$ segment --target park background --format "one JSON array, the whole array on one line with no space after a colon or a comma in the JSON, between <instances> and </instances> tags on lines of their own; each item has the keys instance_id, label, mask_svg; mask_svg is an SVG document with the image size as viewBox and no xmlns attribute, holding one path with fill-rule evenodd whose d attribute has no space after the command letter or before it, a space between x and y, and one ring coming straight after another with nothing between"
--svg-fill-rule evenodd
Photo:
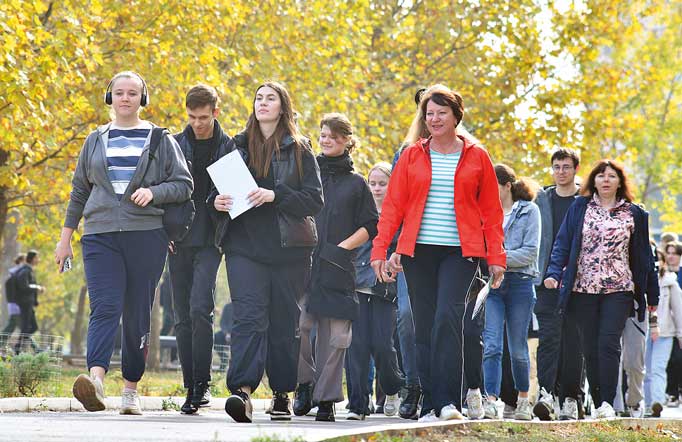
<instances>
[{"instance_id":1,"label":"park background","mask_svg":"<svg viewBox=\"0 0 682 442\"><path fill-rule=\"evenodd\" d=\"M345 112L351 119L362 144L353 157L359 173L378 160L390 161L415 115L414 93L418 87L440 82L460 92L464 99L466 128L487 147L494 161L510 164L520 173L550 185L548 154L559 145L580 150L584 174L595 160L606 157L623 161L633 180L638 201L652 211L652 231L682 231L680 216L682 107L682 1L588 1L502 0L418 1L396 0L261 0L257 1L89 0L5 0L0 3L0 272L4 276L13 256L32 247L41 251L42 262L37 269L38 282L47 287L36 313L42 334L66 336L66 348L83 352L88 307L78 236L74 237L74 271L59 276L52 258L69 195L71 177L83 140L97 125L108 121L108 109L102 101L108 81L117 71L134 69L147 79L151 103L140 116L177 133L185 126L184 94L197 81L217 86L222 99L220 122L230 135L244 128L256 87L268 78L284 82L292 95L302 131L310 137L316 150L319 118L326 112ZM229 298L224 268L220 271L216 296L219 309ZM0 302L0 326L7 320L5 301Z\"/></svg>"}]
</instances>

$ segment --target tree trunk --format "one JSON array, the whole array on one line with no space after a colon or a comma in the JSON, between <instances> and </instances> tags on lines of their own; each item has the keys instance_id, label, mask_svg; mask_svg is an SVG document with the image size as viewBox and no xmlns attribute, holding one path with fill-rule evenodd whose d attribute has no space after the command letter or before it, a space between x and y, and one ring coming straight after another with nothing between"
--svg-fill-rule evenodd
<instances>
[{"instance_id":1,"label":"tree trunk","mask_svg":"<svg viewBox=\"0 0 682 442\"><path fill-rule=\"evenodd\" d=\"M81 355L84 353L83 344L83 337L85 333L84 321L85 313L85 301L87 293L87 285L85 284L80 288L77 310L71 337L71 355Z\"/></svg>"},{"instance_id":2,"label":"tree trunk","mask_svg":"<svg viewBox=\"0 0 682 442\"><path fill-rule=\"evenodd\" d=\"M151 317L151 325L150 340L148 352L147 368L150 370L158 370L160 367L160 333L162 322L161 318L160 295L159 291L160 283L156 289L154 302L153 305Z\"/></svg>"},{"instance_id":3,"label":"tree trunk","mask_svg":"<svg viewBox=\"0 0 682 442\"><path fill-rule=\"evenodd\" d=\"M4 282L7 277L6 271L14 265L14 259L19 252L19 245L17 241L17 237L18 231L17 227L19 214L15 211L12 212L12 220L7 223L8 216L6 203L2 208L3 197L4 193L0 187L0 223L3 227L0 231L0 242L2 245L0 259L0 278L3 285L0 291L3 293L2 300L0 303L0 326L4 326L7 321L7 305L4 293Z\"/></svg>"}]
</instances>

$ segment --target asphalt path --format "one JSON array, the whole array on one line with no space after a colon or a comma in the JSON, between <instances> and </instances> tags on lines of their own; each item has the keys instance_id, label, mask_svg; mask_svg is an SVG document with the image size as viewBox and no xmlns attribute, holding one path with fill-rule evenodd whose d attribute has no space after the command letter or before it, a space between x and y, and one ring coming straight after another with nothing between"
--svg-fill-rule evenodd
<instances>
[{"instance_id":1,"label":"asphalt path","mask_svg":"<svg viewBox=\"0 0 682 442\"><path fill-rule=\"evenodd\" d=\"M143 441L157 442L180 441L250 441L259 438L263 440L302 441L318 441L338 436L378 432L390 429L405 429L422 427L426 425L393 417L373 415L363 421L349 421L345 419L345 410L337 405L337 421L333 423L315 422L313 417L295 417L289 422L274 422L262 411L254 411L254 422L250 424L237 424L222 411L214 410L201 410L198 415L185 416L176 411L147 411L141 416L122 416L113 410L98 413L76 412L53 412L43 411L27 413L0 413L0 441L104 441L108 442ZM662 418L682 419L682 408L664 410Z\"/></svg>"}]
</instances>

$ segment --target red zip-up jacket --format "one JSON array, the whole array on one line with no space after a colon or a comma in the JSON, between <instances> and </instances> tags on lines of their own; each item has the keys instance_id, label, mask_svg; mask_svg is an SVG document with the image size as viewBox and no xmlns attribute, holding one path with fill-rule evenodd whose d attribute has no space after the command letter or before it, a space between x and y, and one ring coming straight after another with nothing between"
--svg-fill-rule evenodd
<instances>
[{"instance_id":1,"label":"red zip-up jacket","mask_svg":"<svg viewBox=\"0 0 682 442\"><path fill-rule=\"evenodd\" d=\"M487 151L466 138L458 135L464 144L454 178L455 194L454 207L463 256L486 258L488 265L496 265L506 268L506 256L504 248L503 214L496 175ZM387 250L392 239L401 224L403 226L398 241L396 252L402 255L414 256L414 251L423 213L431 183L430 139L421 139L403 151L392 173L378 224L378 233L373 242L371 261L386 259Z\"/></svg>"}]
</instances>

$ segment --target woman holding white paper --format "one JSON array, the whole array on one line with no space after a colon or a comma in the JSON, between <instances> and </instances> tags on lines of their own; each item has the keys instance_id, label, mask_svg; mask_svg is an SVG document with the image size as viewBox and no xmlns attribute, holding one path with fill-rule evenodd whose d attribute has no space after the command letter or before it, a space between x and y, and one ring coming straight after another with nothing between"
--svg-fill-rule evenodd
<instances>
[{"instance_id":1,"label":"woman holding white paper","mask_svg":"<svg viewBox=\"0 0 682 442\"><path fill-rule=\"evenodd\" d=\"M232 219L228 213L233 203L233 195L221 195L215 190L209 199L217 217L216 244L226 255L228 278L234 313L234 323L231 336L231 361L227 375L227 384L232 394L226 401L225 410L236 422L252 422L251 394L258 386L265 370L274 394L271 418L275 420L290 420L291 414L288 393L295 390L299 349L298 324L300 312L299 304L309 277L312 251L318 240L313 216L322 209L323 201L319 168L311 150L310 141L299 134L295 124L293 107L287 90L279 83L269 82L257 87L252 110L244 131L235 136L223 155L235 149L242 156L258 186L246 196L252 208Z\"/></svg>"}]
</instances>

